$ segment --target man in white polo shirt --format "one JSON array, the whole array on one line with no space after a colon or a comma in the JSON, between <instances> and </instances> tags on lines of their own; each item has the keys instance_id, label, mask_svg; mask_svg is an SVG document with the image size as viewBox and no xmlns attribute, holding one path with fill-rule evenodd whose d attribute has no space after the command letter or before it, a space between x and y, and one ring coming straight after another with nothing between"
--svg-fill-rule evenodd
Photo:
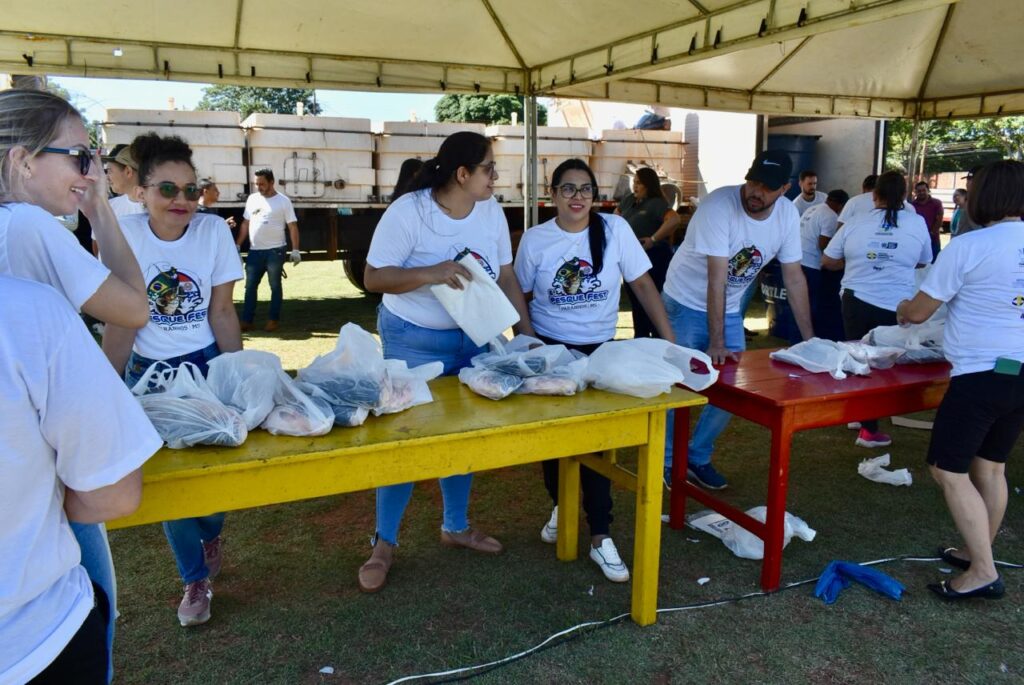
<instances>
[{"instance_id":1,"label":"man in white polo shirt","mask_svg":"<svg viewBox=\"0 0 1024 685\"><path fill-rule=\"evenodd\" d=\"M257 290L264 274L268 275L271 291L269 318L264 330L270 332L278 330L283 296L281 280L285 261L286 243L285 226L287 226L292 248L288 258L293 264L300 264L299 237L296 213L289 198L275 190L274 173L269 169L261 169L255 173L255 184L258 191L247 198L243 219L236 243L240 250L247 236L251 242L246 262L246 281L243 311L240 322L242 331L251 330L257 301Z\"/></svg>"},{"instance_id":2,"label":"man in white polo shirt","mask_svg":"<svg viewBox=\"0 0 1024 685\"><path fill-rule=\"evenodd\" d=\"M663 295L667 313L679 345L705 351L716 365L738 359L737 353L745 349L741 303L744 292L765 265L775 257L779 259L790 305L803 339L813 337L806 281L800 266L802 256L799 215L792 202L784 199L792 167L788 153L770 150L758 154L746 176L744 185L722 187L709 194L700 204L690 223L683 243L673 257L667 272ZM689 444L687 476L690 480L710 489L723 489L728 482L711 464L714 441L725 428L732 414L708 405L702 412ZM672 459L672 419L670 415L666 432L666 470L670 467Z\"/></svg>"}]
</instances>

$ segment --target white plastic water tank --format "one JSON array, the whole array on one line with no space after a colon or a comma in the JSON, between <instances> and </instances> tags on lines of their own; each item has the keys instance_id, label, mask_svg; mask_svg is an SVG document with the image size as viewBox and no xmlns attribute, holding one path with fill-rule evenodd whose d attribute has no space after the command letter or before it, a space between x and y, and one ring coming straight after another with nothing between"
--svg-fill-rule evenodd
<instances>
[{"instance_id":1,"label":"white plastic water tank","mask_svg":"<svg viewBox=\"0 0 1024 685\"><path fill-rule=\"evenodd\" d=\"M373 193L375 178L373 167L373 140L369 119L257 113L249 116L241 125L248 131L250 169L270 168L274 173L277 186L294 201L339 202L366 202Z\"/></svg>"},{"instance_id":2,"label":"white plastic water tank","mask_svg":"<svg viewBox=\"0 0 1024 685\"><path fill-rule=\"evenodd\" d=\"M537 127L538 168L537 183L537 197L549 197L551 177L556 167L569 158L579 158L590 164L593 147L593 143L588 137L588 129L580 127ZM487 127L485 134L491 138L498 176L494 192L506 201L523 201L526 181L524 126L496 125Z\"/></svg>"},{"instance_id":3,"label":"white plastic water tank","mask_svg":"<svg viewBox=\"0 0 1024 685\"><path fill-rule=\"evenodd\" d=\"M175 135L185 140L193 150L193 160L199 178L211 177L217 184L221 193L221 202L230 202L244 199L244 185L247 181L242 154L245 140L238 113L230 112L126 109L107 109L101 127L101 139L103 147L108 150L119 144L130 144L136 136L152 131L162 136Z\"/></svg>"},{"instance_id":4,"label":"white plastic water tank","mask_svg":"<svg viewBox=\"0 0 1024 685\"><path fill-rule=\"evenodd\" d=\"M593 167L599 178L599 185L605 188L605 182L626 173L628 163L638 166L651 166L659 169L672 178L681 178L684 149L682 131L626 130L609 129L602 131L600 141L595 144L593 155Z\"/></svg>"},{"instance_id":5,"label":"white plastic water tank","mask_svg":"<svg viewBox=\"0 0 1024 685\"><path fill-rule=\"evenodd\" d=\"M377 192L381 199L386 200L392 195L401 165L406 159L413 158L424 160L434 157L446 137L458 131L470 131L484 135L486 127L482 124L463 123L408 122L383 122L382 132L377 139L375 161Z\"/></svg>"}]
</instances>

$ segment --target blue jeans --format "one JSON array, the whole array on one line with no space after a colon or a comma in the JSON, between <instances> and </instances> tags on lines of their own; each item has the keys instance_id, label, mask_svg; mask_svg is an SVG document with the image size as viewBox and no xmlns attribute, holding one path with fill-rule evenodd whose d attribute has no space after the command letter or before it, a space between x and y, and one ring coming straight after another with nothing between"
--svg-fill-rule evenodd
<instances>
[{"instance_id":1,"label":"blue jeans","mask_svg":"<svg viewBox=\"0 0 1024 685\"><path fill-rule=\"evenodd\" d=\"M276 321L280 319L283 298L282 277L285 259L285 248L278 248L259 250L250 249L245 260L246 281L243 310L241 321L251 324L254 318L257 299L258 287L265 273L267 274L271 291L270 309L268 319Z\"/></svg>"},{"instance_id":2,"label":"blue jeans","mask_svg":"<svg viewBox=\"0 0 1024 685\"><path fill-rule=\"evenodd\" d=\"M437 330L420 327L393 314L381 304L378 309L378 328L385 358L405 360L411 368L434 361L441 361L444 365L443 375L453 375L468 365L472 357L484 351L483 347L477 347L461 329ZM399 527L413 490L413 482L378 488L376 492L376 531L374 542L379 538L391 544L397 544ZM444 505L442 529L449 532L460 532L469 528L468 505L473 474L462 474L439 479Z\"/></svg>"},{"instance_id":3,"label":"blue jeans","mask_svg":"<svg viewBox=\"0 0 1024 685\"><path fill-rule=\"evenodd\" d=\"M707 313L684 306L663 292L662 296L669 321L676 337L676 343L681 346L706 352L709 345L709 338ZM732 414L708 404L702 411L689 443L688 462L696 467L710 463L715 441L728 424ZM745 349L742 313L726 313L724 324L725 347L731 351L740 352ZM674 411L669 410L665 438L666 451L665 462L667 468L672 465L674 424Z\"/></svg>"},{"instance_id":4,"label":"blue jeans","mask_svg":"<svg viewBox=\"0 0 1024 685\"><path fill-rule=\"evenodd\" d=\"M210 515L169 521L162 524L164 532L172 551L180 575L186 584L206 578L209 574L205 561L202 543L211 541L219 535L223 526L225 513L217 513ZM163 361L174 368L187 361L196 364L205 377L208 370L208 362L220 354L218 346L214 343L204 349L167 360L155 360L132 353L125 371L125 380L130 388L137 383L147 368L157 361Z\"/></svg>"},{"instance_id":5,"label":"blue jeans","mask_svg":"<svg viewBox=\"0 0 1024 685\"><path fill-rule=\"evenodd\" d=\"M86 524L70 522L70 526L78 542L81 552L81 564L86 570L91 581L101 588L106 595L109 610L105 612L108 617L106 629L107 663L107 683L113 679L113 666L112 653L116 613L116 582L114 566L104 524Z\"/></svg>"}]
</instances>

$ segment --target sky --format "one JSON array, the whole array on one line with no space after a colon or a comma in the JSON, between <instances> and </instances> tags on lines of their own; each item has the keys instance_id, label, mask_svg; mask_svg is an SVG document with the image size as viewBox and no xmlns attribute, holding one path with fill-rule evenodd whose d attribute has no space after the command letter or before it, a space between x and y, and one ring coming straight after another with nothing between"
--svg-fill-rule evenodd
<instances>
[{"instance_id":1,"label":"sky","mask_svg":"<svg viewBox=\"0 0 1024 685\"><path fill-rule=\"evenodd\" d=\"M110 108L145 109L169 109L169 98L174 98L174 108L193 109L202 97L202 91L209 84L137 80L60 77L50 77L51 81L60 85L70 92L76 105L90 121L104 121L104 110ZM326 116L368 118L375 122L411 120L413 111L418 121L434 121L434 105L441 96L433 94L404 94L317 90L317 98Z\"/></svg>"}]
</instances>

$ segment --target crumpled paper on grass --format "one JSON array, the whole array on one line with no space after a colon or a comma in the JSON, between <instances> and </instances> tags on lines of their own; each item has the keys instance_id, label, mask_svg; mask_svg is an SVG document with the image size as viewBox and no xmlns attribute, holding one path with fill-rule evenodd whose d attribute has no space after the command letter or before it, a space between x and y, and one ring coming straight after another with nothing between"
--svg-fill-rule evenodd
<instances>
[{"instance_id":1,"label":"crumpled paper on grass","mask_svg":"<svg viewBox=\"0 0 1024 685\"><path fill-rule=\"evenodd\" d=\"M872 481L897 486L910 486L913 481L912 477L907 468L892 470L886 469L890 464L890 454L887 453L878 457L863 460L858 466L858 474Z\"/></svg>"},{"instance_id":2,"label":"crumpled paper on grass","mask_svg":"<svg viewBox=\"0 0 1024 685\"><path fill-rule=\"evenodd\" d=\"M742 558L753 559L764 559L764 544L760 538L722 515L709 510L703 510L687 516L687 526L710 534L720 539L733 553ZM783 548L795 536L807 542L813 541L817 532L808 526L804 520L786 511L784 519L784 529ZM746 511L747 515L763 523L766 518L766 506L757 506Z\"/></svg>"}]
</instances>

